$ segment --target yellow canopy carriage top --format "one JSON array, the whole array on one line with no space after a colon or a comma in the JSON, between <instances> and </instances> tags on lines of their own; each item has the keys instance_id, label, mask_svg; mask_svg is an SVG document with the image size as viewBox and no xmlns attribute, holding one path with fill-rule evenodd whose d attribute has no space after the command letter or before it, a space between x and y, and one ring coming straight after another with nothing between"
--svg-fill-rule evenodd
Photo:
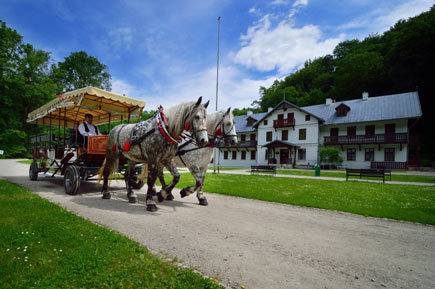
<instances>
[{"instance_id":1,"label":"yellow canopy carriage top","mask_svg":"<svg viewBox=\"0 0 435 289\"><path fill-rule=\"evenodd\" d=\"M61 97L54 99L37 109L28 114L27 122L48 125L57 125L69 127L73 127L78 123L82 122L86 113L93 114L93 123L97 125L130 118L138 118L143 110L145 103L144 101L131 98L110 92L97 88L89 86L84 88L79 89L65 93Z\"/></svg>"}]
</instances>

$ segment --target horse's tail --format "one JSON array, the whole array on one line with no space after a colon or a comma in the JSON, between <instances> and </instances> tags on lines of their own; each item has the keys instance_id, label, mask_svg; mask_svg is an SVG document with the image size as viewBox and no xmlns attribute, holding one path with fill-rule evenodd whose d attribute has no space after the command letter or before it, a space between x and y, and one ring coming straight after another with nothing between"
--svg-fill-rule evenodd
<instances>
[{"instance_id":1,"label":"horse's tail","mask_svg":"<svg viewBox=\"0 0 435 289\"><path fill-rule=\"evenodd\" d=\"M138 177L139 180L145 180L143 179L147 178L148 172L148 164L146 163L143 164L143 169L141 173Z\"/></svg>"},{"instance_id":2,"label":"horse's tail","mask_svg":"<svg viewBox=\"0 0 435 289\"><path fill-rule=\"evenodd\" d=\"M98 176L97 183L98 185L101 181L101 180L104 176L103 174L105 166L107 161L107 156L104 160L102 165L99 170L99 174Z\"/></svg>"},{"instance_id":3,"label":"horse's tail","mask_svg":"<svg viewBox=\"0 0 435 289\"><path fill-rule=\"evenodd\" d=\"M119 158L117 157L114 158L109 155L109 156L106 155L102 165L99 170L99 175L97 180L97 184L99 184L104 175L105 170L107 169L110 171L106 174L109 176L113 173L117 171L119 166Z\"/></svg>"}]
</instances>

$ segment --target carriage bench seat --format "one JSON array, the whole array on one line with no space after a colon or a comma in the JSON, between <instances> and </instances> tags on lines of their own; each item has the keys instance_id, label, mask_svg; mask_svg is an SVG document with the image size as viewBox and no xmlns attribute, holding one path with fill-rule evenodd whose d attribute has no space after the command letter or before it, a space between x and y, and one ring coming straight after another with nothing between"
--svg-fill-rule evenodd
<instances>
[{"instance_id":1,"label":"carriage bench seat","mask_svg":"<svg viewBox=\"0 0 435 289\"><path fill-rule=\"evenodd\" d=\"M263 165L258 165L256 166L251 166L251 174L257 173L260 172L272 172L275 176L276 174L276 168L275 166Z\"/></svg>"},{"instance_id":2,"label":"carriage bench seat","mask_svg":"<svg viewBox=\"0 0 435 289\"><path fill-rule=\"evenodd\" d=\"M346 172L346 180L347 182L349 176L359 176L360 178L365 177L377 177L382 178L384 183L385 183L385 177L386 175L390 177L390 182L391 180L391 170L387 169L348 169L347 167Z\"/></svg>"}]
</instances>

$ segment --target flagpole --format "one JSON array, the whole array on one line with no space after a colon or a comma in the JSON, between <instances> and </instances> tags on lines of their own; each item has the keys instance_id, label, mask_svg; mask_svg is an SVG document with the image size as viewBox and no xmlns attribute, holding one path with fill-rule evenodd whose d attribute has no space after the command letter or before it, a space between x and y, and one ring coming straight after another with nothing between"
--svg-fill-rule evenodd
<instances>
[{"instance_id":1,"label":"flagpole","mask_svg":"<svg viewBox=\"0 0 435 289\"><path fill-rule=\"evenodd\" d=\"M220 16L217 18L218 22L218 32L217 51L217 67L216 86L216 112L218 109L218 88L219 70L219 53L220 35L220 21L221 17ZM214 150L214 157L213 161L214 167L214 173L216 173L216 165L218 160L217 157L217 153L218 149L216 147Z\"/></svg>"}]
</instances>

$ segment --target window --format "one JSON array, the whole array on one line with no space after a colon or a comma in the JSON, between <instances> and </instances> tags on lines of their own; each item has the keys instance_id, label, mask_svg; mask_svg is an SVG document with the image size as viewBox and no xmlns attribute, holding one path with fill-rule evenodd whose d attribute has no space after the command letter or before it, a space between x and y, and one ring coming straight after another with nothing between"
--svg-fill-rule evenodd
<instances>
[{"instance_id":1,"label":"window","mask_svg":"<svg viewBox=\"0 0 435 289\"><path fill-rule=\"evenodd\" d=\"M288 113L287 116L288 119L294 119L294 113L292 112L293 113Z\"/></svg>"},{"instance_id":2,"label":"window","mask_svg":"<svg viewBox=\"0 0 435 289\"><path fill-rule=\"evenodd\" d=\"M283 141L287 141L288 139L288 130L283 130L282 133L282 139Z\"/></svg>"},{"instance_id":3,"label":"window","mask_svg":"<svg viewBox=\"0 0 435 289\"><path fill-rule=\"evenodd\" d=\"M228 151L224 151L224 159L227 160L228 158Z\"/></svg>"},{"instance_id":4,"label":"window","mask_svg":"<svg viewBox=\"0 0 435 289\"><path fill-rule=\"evenodd\" d=\"M299 129L299 140L306 140L306 129Z\"/></svg>"},{"instance_id":5,"label":"window","mask_svg":"<svg viewBox=\"0 0 435 289\"><path fill-rule=\"evenodd\" d=\"M237 158L237 151L232 151L232 160L236 160Z\"/></svg>"},{"instance_id":6,"label":"window","mask_svg":"<svg viewBox=\"0 0 435 289\"><path fill-rule=\"evenodd\" d=\"M268 131L266 135L266 141L268 141L268 142L272 141L272 131Z\"/></svg>"},{"instance_id":7,"label":"window","mask_svg":"<svg viewBox=\"0 0 435 289\"><path fill-rule=\"evenodd\" d=\"M246 136L247 135L243 134L241 136L241 141L244 142L246 141Z\"/></svg>"},{"instance_id":8,"label":"window","mask_svg":"<svg viewBox=\"0 0 435 289\"><path fill-rule=\"evenodd\" d=\"M337 128L330 128L330 136L338 136L339 133L339 129Z\"/></svg>"},{"instance_id":9,"label":"window","mask_svg":"<svg viewBox=\"0 0 435 289\"><path fill-rule=\"evenodd\" d=\"M375 125L369 125L365 126L365 134L368 135L375 135Z\"/></svg>"},{"instance_id":10,"label":"window","mask_svg":"<svg viewBox=\"0 0 435 289\"><path fill-rule=\"evenodd\" d=\"M305 115L305 121L310 121L310 115Z\"/></svg>"},{"instance_id":11,"label":"window","mask_svg":"<svg viewBox=\"0 0 435 289\"><path fill-rule=\"evenodd\" d=\"M251 142L254 142L256 139L256 134L250 134L250 138Z\"/></svg>"},{"instance_id":12,"label":"window","mask_svg":"<svg viewBox=\"0 0 435 289\"><path fill-rule=\"evenodd\" d=\"M365 151L365 161L374 161L374 148L366 148Z\"/></svg>"},{"instance_id":13,"label":"window","mask_svg":"<svg viewBox=\"0 0 435 289\"><path fill-rule=\"evenodd\" d=\"M385 134L394 134L395 132L395 125L394 123L392 124L386 124L385 127Z\"/></svg>"},{"instance_id":14,"label":"window","mask_svg":"<svg viewBox=\"0 0 435 289\"><path fill-rule=\"evenodd\" d=\"M306 160L306 149L298 149L298 160Z\"/></svg>"},{"instance_id":15,"label":"window","mask_svg":"<svg viewBox=\"0 0 435 289\"><path fill-rule=\"evenodd\" d=\"M278 120L283 120L284 119L284 115L283 114L279 114L278 116Z\"/></svg>"},{"instance_id":16,"label":"window","mask_svg":"<svg viewBox=\"0 0 435 289\"><path fill-rule=\"evenodd\" d=\"M241 154L241 158L242 160L246 160L246 151L242 151Z\"/></svg>"},{"instance_id":17,"label":"window","mask_svg":"<svg viewBox=\"0 0 435 289\"><path fill-rule=\"evenodd\" d=\"M265 126L268 125L268 120L264 120L263 123Z\"/></svg>"},{"instance_id":18,"label":"window","mask_svg":"<svg viewBox=\"0 0 435 289\"><path fill-rule=\"evenodd\" d=\"M350 136L355 136L356 134L356 127L354 126L349 126L351 127L347 127L347 135Z\"/></svg>"},{"instance_id":19,"label":"window","mask_svg":"<svg viewBox=\"0 0 435 289\"><path fill-rule=\"evenodd\" d=\"M250 156L251 160L255 160L256 158L256 152L257 151L253 150L250 152L251 156L251 158Z\"/></svg>"},{"instance_id":20,"label":"window","mask_svg":"<svg viewBox=\"0 0 435 289\"><path fill-rule=\"evenodd\" d=\"M385 148L384 151L384 161L395 161L395 148Z\"/></svg>"},{"instance_id":21,"label":"window","mask_svg":"<svg viewBox=\"0 0 435 289\"><path fill-rule=\"evenodd\" d=\"M356 149L354 148L348 148L347 151L347 160L350 161L355 161L356 159Z\"/></svg>"}]
</instances>

